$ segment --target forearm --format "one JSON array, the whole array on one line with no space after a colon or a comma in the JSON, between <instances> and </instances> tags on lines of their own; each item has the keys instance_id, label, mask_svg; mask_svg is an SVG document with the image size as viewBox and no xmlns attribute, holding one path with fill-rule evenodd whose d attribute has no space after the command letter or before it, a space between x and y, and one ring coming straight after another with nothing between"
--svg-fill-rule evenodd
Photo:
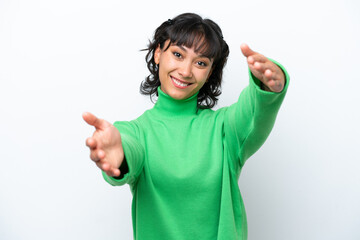
<instances>
[{"instance_id":1,"label":"forearm","mask_svg":"<svg viewBox=\"0 0 360 240\"><path fill-rule=\"evenodd\" d=\"M274 124L279 109L286 93L289 82L289 78L285 69L283 73L287 76L284 88L281 92L273 92L262 89L261 81L254 76L249 69L249 86L242 91L237 102L230 106L227 110L225 120L225 136L229 146L230 152L234 153L234 158L238 159L241 167L249 157L259 149L270 133Z\"/></svg>"}]
</instances>

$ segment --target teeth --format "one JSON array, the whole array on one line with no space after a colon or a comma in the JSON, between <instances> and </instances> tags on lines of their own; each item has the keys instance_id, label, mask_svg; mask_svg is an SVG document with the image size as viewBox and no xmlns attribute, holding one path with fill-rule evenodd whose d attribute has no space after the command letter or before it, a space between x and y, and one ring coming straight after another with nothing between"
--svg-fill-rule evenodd
<instances>
[{"instance_id":1,"label":"teeth","mask_svg":"<svg viewBox=\"0 0 360 240\"><path fill-rule=\"evenodd\" d=\"M189 85L190 84L186 84L179 81L173 78L171 79L178 85L184 87Z\"/></svg>"}]
</instances>

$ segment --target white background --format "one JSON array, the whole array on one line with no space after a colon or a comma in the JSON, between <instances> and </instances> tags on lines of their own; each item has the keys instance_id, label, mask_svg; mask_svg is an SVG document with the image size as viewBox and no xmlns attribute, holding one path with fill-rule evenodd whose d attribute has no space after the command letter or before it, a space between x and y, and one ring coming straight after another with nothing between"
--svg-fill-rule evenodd
<instances>
[{"instance_id":1,"label":"white background","mask_svg":"<svg viewBox=\"0 0 360 240\"><path fill-rule=\"evenodd\" d=\"M145 53L138 50L145 48L155 29L164 21L184 12L194 12L214 20L221 26L231 52L224 76L223 94L217 107L227 106L234 102L248 81L246 62L239 49L241 43L246 42L255 50L282 63L291 75L291 83L273 131L265 145L245 164L239 183L246 207L249 227L249 240L277 240L360 239L360 150L359 132L360 113L359 106L360 4L357 0L288 1L284 0L212 1L127 1L73 0L51 1L0 0L0 201L0 239L37 239L132 239L131 211L131 195L128 186L112 187L103 180L100 172L90 160L84 140L94 132L81 118L82 112L89 111L109 121L134 119L153 105L147 97L139 94L139 84L148 73L144 62Z\"/></svg>"}]
</instances>

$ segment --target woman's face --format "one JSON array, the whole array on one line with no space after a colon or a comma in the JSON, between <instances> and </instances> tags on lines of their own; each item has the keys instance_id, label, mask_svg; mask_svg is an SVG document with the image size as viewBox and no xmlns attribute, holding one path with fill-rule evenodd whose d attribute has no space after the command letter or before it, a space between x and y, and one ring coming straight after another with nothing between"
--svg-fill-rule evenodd
<instances>
[{"instance_id":1,"label":"woman's face","mask_svg":"<svg viewBox=\"0 0 360 240\"><path fill-rule=\"evenodd\" d=\"M171 44L169 48L165 51L159 47L156 50L154 56L155 63L159 65L159 77L161 85L161 90L168 95L175 99L181 100L182 99L186 99L192 96L197 92L198 92L208 79L211 74L213 60L194 52L194 47L190 48ZM164 50L168 45L170 40L167 40L164 45Z\"/></svg>"}]
</instances>

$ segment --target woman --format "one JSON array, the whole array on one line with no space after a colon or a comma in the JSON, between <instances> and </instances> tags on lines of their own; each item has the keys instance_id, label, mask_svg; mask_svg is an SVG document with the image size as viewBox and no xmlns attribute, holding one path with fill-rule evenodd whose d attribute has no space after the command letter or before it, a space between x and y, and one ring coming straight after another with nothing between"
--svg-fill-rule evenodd
<instances>
[{"instance_id":1,"label":"woman","mask_svg":"<svg viewBox=\"0 0 360 240\"><path fill-rule=\"evenodd\" d=\"M211 110L221 92L222 72L229 53L228 47L217 24L208 19L203 19L196 14L186 13L165 22L157 28L153 39L148 46L146 60L151 73L141 85L141 93L158 96L155 106L135 120L118 122L113 125L88 113L83 114L84 121L96 128L93 136L87 139L86 143L90 150L90 157L103 172L104 180L113 185L129 184L133 195L132 214L134 234L134 239L198 239L247 239L247 227L245 210L238 186L240 172L246 160L264 143L272 128L278 111L285 94L289 77L280 65L253 51L245 44L241 45L242 52L247 59L250 71L250 84L241 93L237 103L215 111Z\"/></svg>"}]
</instances>

